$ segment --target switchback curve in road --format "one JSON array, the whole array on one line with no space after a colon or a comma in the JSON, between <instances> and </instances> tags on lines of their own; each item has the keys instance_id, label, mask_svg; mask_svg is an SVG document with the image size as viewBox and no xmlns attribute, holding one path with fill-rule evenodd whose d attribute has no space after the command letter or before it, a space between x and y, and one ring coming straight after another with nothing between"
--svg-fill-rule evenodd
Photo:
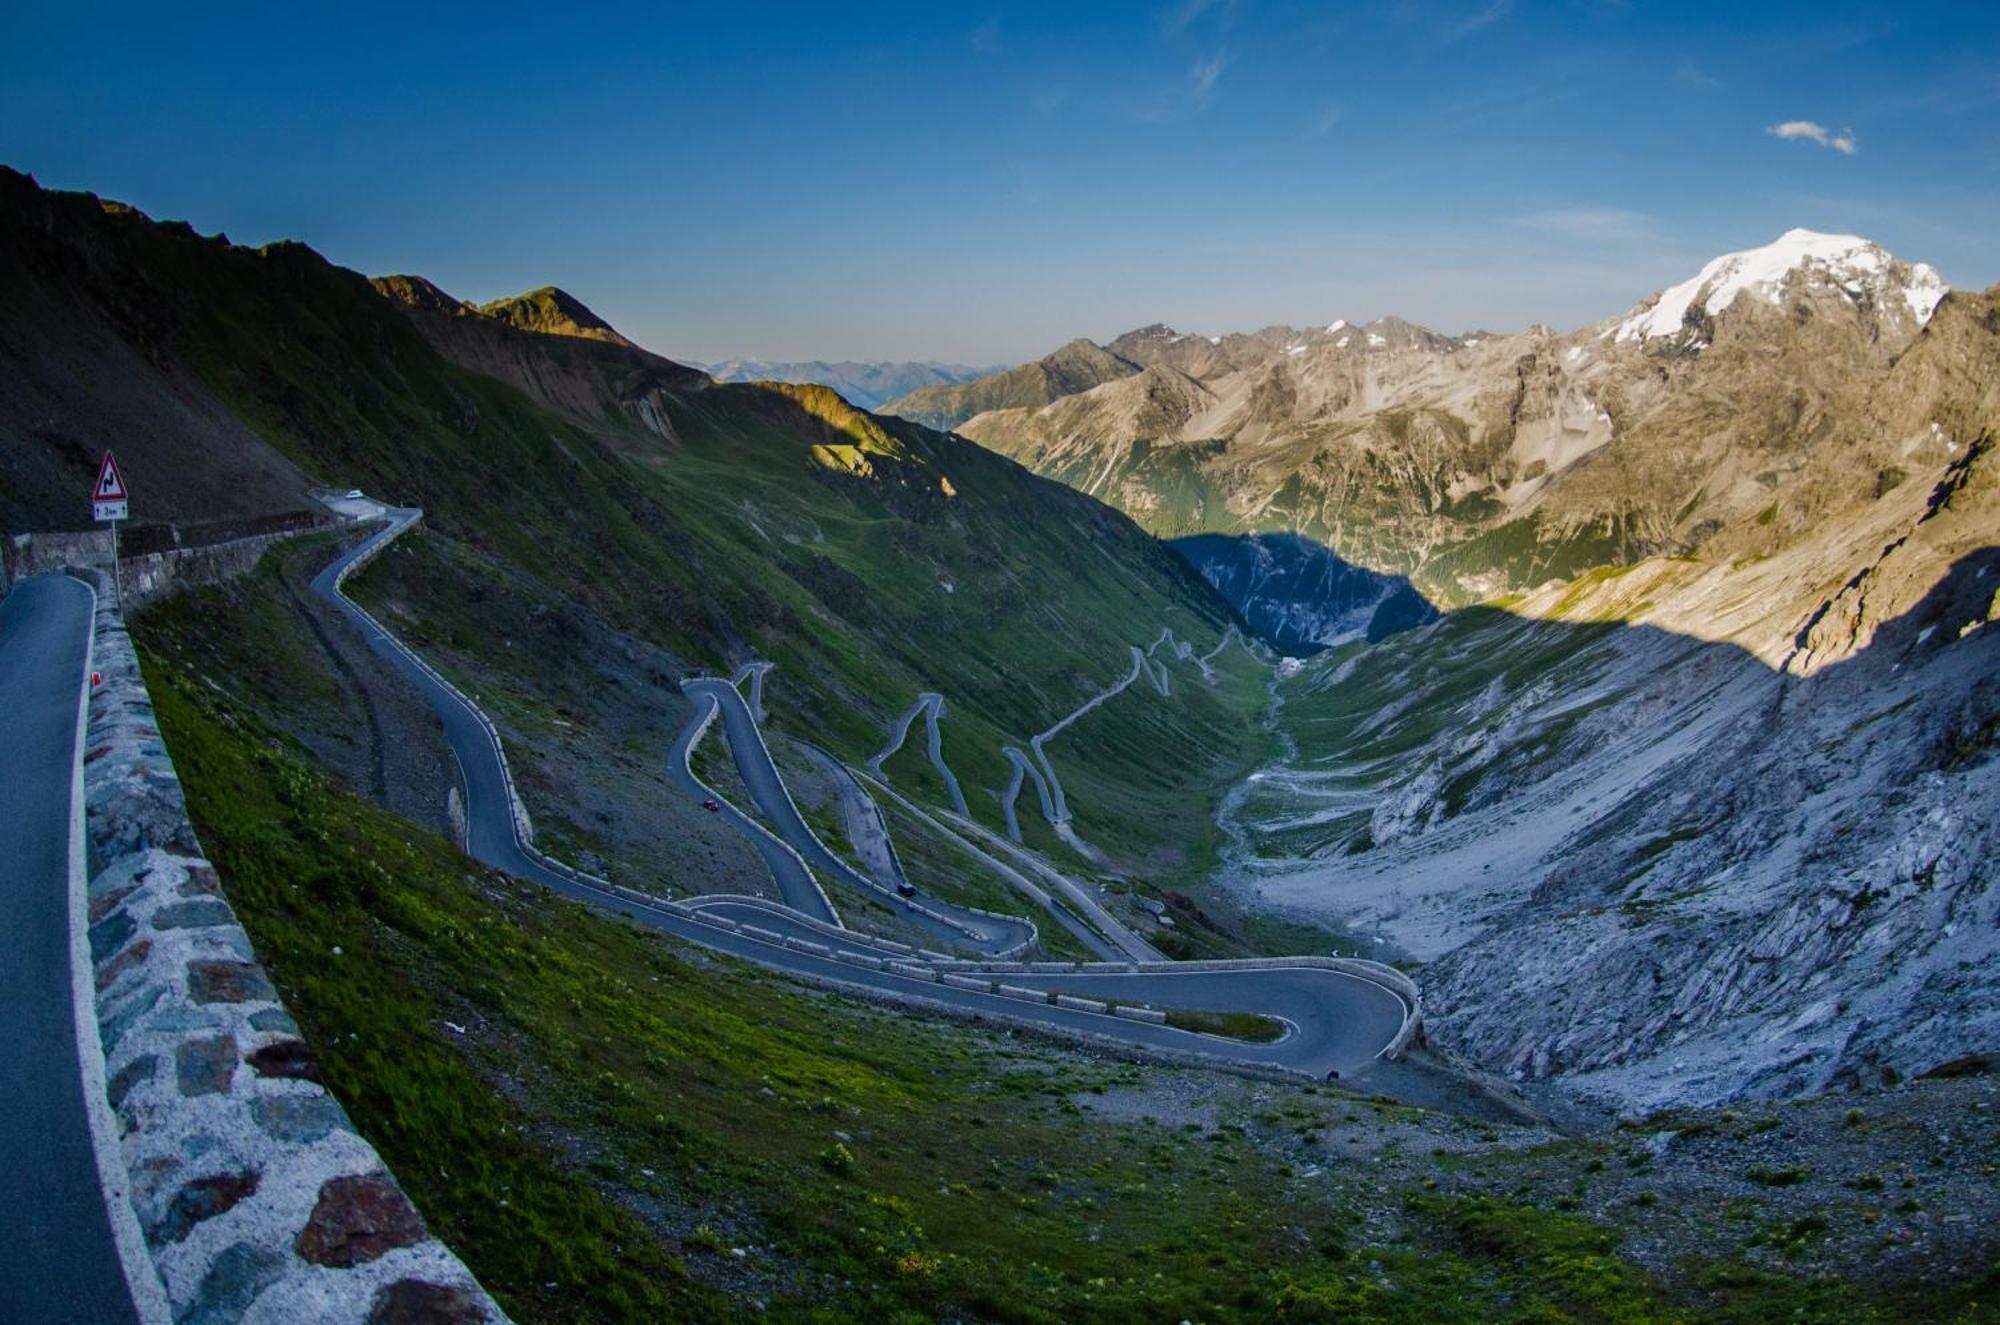
<instances>
[{"instance_id":1,"label":"switchback curve in road","mask_svg":"<svg viewBox=\"0 0 2000 1325\"><path fill-rule=\"evenodd\" d=\"M943 782L954 811L962 816L970 813L958 779L943 757L940 720L943 715L944 698L939 692L920 692L915 704L892 721L890 739L883 749L867 761L867 771L878 777L885 777L882 764L897 752L905 742L909 728L919 712L925 716L927 731L927 755L930 763Z\"/></svg>"},{"instance_id":2,"label":"switchback curve in road","mask_svg":"<svg viewBox=\"0 0 2000 1325\"><path fill-rule=\"evenodd\" d=\"M910 922L937 935L947 945L969 944L975 950L990 953L1017 952L1034 940L1034 926L1026 921L956 907L935 898L916 904L860 873L826 846L799 812L762 736L762 731L737 688L712 678L692 678L683 682L683 692L698 703L711 704L719 713L734 762L753 803L775 829L777 837L805 864L846 886L876 897ZM707 724L691 720L677 743L676 771L686 770L686 752ZM715 796L689 774L688 778L709 798Z\"/></svg>"},{"instance_id":3,"label":"switchback curve in road","mask_svg":"<svg viewBox=\"0 0 2000 1325\"><path fill-rule=\"evenodd\" d=\"M691 769L692 750L712 723L723 713L715 693L690 694L695 711L678 735L667 760L669 774L676 784L698 800L714 801L722 818L741 836L747 840L765 864L786 904L799 912L838 924L839 918L830 899L818 883L800 852L751 818L745 811L707 785Z\"/></svg>"},{"instance_id":4,"label":"switchback curve in road","mask_svg":"<svg viewBox=\"0 0 2000 1325\"><path fill-rule=\"evenodd\" d=\"M1107 960L1125 960L1129 954L1083 921L1070 906L1030 880L1022 873L983 849L973 840L968 829L945 824L930 810L905 797L885 782L877 782L875 788L911 814L1039 906L1098 957Z\"/></svg>"}]
</instances>

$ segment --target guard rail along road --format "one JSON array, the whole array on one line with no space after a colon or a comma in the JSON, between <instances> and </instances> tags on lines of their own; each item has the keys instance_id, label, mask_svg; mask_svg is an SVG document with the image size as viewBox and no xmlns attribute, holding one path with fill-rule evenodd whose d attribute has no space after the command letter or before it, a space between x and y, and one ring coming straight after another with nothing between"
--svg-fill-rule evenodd
<instances>
[{"instance_id":1,"label":"guard rail along road","mask_svg":"<svg viewBox=\"0 0 2000 1325\"><path fill-rule=\"evenodd\" d=\"M94 665L104 680L91 699L86 753L80 751L87 805L89 950L108 1104L116 1115L132 1205L172 1320L239 1319L254 1305L254 1319L329 1322L507 1319L457 1257L431 1234L380 1158L319 1081L314 1056L260 964L196 838L116 601L104 591L95 613Z\"/></svg>"}]
</instances>

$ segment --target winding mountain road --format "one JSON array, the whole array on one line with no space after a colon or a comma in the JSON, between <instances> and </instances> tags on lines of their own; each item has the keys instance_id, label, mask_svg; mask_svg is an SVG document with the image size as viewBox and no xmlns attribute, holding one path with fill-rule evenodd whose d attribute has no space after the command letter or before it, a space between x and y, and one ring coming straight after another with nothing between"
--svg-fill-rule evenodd
<instances>
[{"instance_id":1,"label":"winding mountain road","mask_svg":"<svg viewBox=\"0 0 2000 1325\"><path fill-rule=\"evenodd\" d=\"M969 943L975 950L989 954L1017 953L1034 939L1034 927L1026 922L952 906L936 898L915 904L859 872L828 848L801 815L772 759L750 707L735 685L712 678L695 678L684 682L683 692L700 705L705 703L720 714L733 759L751 798L798 860L841 884L877 898L910 922L934 934L948 946ZM709 720L704 716L686 726L676 742L675 776L687 771L685 752L699 736ZM816 919L837 921L827 903L823 914L793 901L788 889L786 903ZM704 799L716 798L726 811L734 810L686 773Z\"/></svg>"},{"instance_id":2,"label":"winding mountain road","mask_svg":"<svg viewBox=\"0 0 2000 1325\"><path fill-rule=\"evenodd\" d=\"M695 799L715 801L720 815L752 845L772 875L787 906L805 915L837 924L840 920L829 898L817 882L800 851L766 829L735 804L712 789L692 771L692 748L723 710L715 693L688 691L696 706L695 714L678 735L668 757L669 776ZM714 683L737 695L739 704L743 700L732 684Z\"/></svg>"},{"instance_id":3,"label":"winding mountain road","mask_svg":"<svg viewBox=\"0 0 2000 1325\"><path fill-rule=\"evenodd\" d=\"M1126 960L1133 952L1115 944L1080 919L1071 907L992 854L982 849L974 839L974 833L984 834L984 830L972 820L963 821L957 829L942 822L930 811L905 797L885 783L876 783L877 790L894 800L903 809L977 861L987 870L1033 901L1098 957L1113 961ZM1164 959L1148 947L1142 960ZM1116 932L1116 921L1112 919L1112 932Z\"/></svg>"},{"instance_id":4,"label":"winding mountain road","mask_svg":"<svg viewBox=\"0 0 2000 1325\"><path fill-rule=\"evenodd\" d=\"M468 853L484 864L681 938L778 970L903 998L1098 1035L1127 1044L1321 1075L1333 1069L1349 1075L1386 1051L1416 1012L1389 984L1319 962L1049 964L1033 967L948 961L923 963L903 946L846 931L824 914L751 899L708 898L687 904L660 901L560 865L535 849L525 829L497 733L475 704L341 591L342 580L417 520L420 511L388 510L384 528L334 561L313 581L313 588L343 613L370 645L422 693L438 713L464 782ZM705 707L688 724L703 727L720 717L759 810L783 830L804 830L795 851L812 837L771 764L747 702L735 686L716 678L695 678L684 688ZM1290 1027L1283 1040L1251 1044L1048 1002L1058 994L1132 1004L1257 1013L1280 1018ZM675 746L681 761L699 733L685 731ZM991 970L991 987L966 987ZM838 868L869 884L828 852ZM998 992L1000 980L1016 992ZM964 984L942 983L952 974Z\"/></svg>"},{"instance_id":5,"label":"winding mountain road","mask_svg":"<svg viewBox=\"0 0 2000 1325\"><path fill-rule=\"evenodd\" d=\"M944 698L940 693L927 691L920 693L915 703L892 723L890 740L885 748L867 761L868 772L878 777L884 777L883 762L897 752L905 742L909 728L919 712L925 716L927 728L927 752L929 761L944 783L955 812L963 816L970 813L957 778L943 757L941 732L939 724L943 712Z\"/></svg>"}]
</instances>

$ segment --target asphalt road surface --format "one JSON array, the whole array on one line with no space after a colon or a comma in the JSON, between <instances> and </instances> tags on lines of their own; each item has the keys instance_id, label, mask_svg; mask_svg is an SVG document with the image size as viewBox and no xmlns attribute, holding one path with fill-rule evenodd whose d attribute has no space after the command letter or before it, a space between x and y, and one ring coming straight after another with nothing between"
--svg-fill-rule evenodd
<instances>
[{"instance_id":1,"label":"asphalt road surface","mask_svg":"<svg viewBox=\"0 0 2000 1325\"><path fill-rule=\"evenodd\" d=\"M78 707L95 602L92 591L77 580L51 575L21 580L0 604L0 745L7 753L7 773L0 780L0 836L7 858L0 876L0 1027L0 1174L4 1264L0 1264L0 1320L54 1324L138 1321L102 1191L88 1120L72 990L70 910L71 800L76 767Z\"/></svg>"},{"instance_id":2,"label":"asphalt road surface","mask_svg":"<svg viewBox=\"0 0 2000 1325\"><path fill-rule=\"evenodd\" d=\"M913 706L898 717L891 725L891 737L883 751L870 758L867 763L870 773L884 778L882 764L900 749L907 737L908 729L919 713L925 715L927 727L927 757L934 770L943 781L954 811L962 816L969 816L970 812L955 774L944 760L940 724L944 701L942 695L936 692L922 692Z\"/></svg>"},{"instance_id":3,"label":"asphalt road surface","mask_svg":"<svg viewBox=\"0 0 2000 1325\"><path fill-rule=\"evenodd\" d=\"M668 757L669 776L692 797L715 800L719 815L753 846L770 872L786 904L803 914L835 924L839 920L830 902L813 877L801 854L767 831L740 808L711 789L692 772L689 755L696 737L703 733L703 720L720 705L715 691L699 692L686 690L696 710L677 737ZM716 684L735 693L734 687L721 682Z\"/></svg>"},{"instance_id":4,"label":"asphalt road surface","mask_svg":"<svg viewBox=\"0 0 2000 1325\"><path fill-rule=\"evenodd\" d=\"M892 891L860 873L826 847L796 809L763 742L750 708L734 685L708 677L686 681L683 691L698 703L704 700L717 704L734 761L752 799L778 833L813 868L847 886L870 893L899 910L907 920L931 932L947 945L970 944L976 951L999 952L1015 949L1030 939L1030 928L1023 922L982 914L926 896L921 905L946 917L944 924L911 907ZM794 908L820 919L828 918L793 902Z\"/></svg>"}]
</instances>

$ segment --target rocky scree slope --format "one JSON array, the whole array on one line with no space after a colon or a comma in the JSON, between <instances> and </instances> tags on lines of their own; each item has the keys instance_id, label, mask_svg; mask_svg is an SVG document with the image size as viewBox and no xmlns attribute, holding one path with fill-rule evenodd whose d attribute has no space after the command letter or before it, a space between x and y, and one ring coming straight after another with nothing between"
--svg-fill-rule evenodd
<instances>
[{"instance_id":1,"label":"rocky scree slope","mask_svg":"<svg viewBox=\"0 0 2000 1325\"><path fill-rule=\"evenodd\" d=\"M2000 295L1951 295L1865 404L1901 480L1769 556L1655 558L1471 609L1375 647L1333 650L1283 689L1297 757L1255 779L1232 805L1246 887L1262 904L1343 923L1429 962L1425 978L1433 1037L1486 1065L1525 1078L1552 1078L1637 1111L1678 1102L1785 1096L1905 1078L2000 1045L2000 895L1993 863L2000 840L2000 642L1991 624L2000 611Z\"/></svg>"},{"instance_id":2,"label":"rocky scree slope","mask_svg":"<svg viewBox=\"0 0 2000 1325\"><path fill-rule=\"evenodd\" d=\"M1622 317L1564 335L1540 326L1515 335L1442 336L1397 319L1213 339L1149 328L1112 342L1122 358L1190 380L1130 374L1047 404L994 408L959 425L962 433L1116 505L1159 534L1291 531L1321 540L1350 562L1408 576L1433 602L1454 606L1599 566L1707 549L1727 530L1729 553L1764 555L1835 510L1872 498L1895 466L1872 425L1866 404L1944 292L1937 274L1854 237L1792 231L1769 246L1727 256Z\"/></svg>"}]
</instances>

